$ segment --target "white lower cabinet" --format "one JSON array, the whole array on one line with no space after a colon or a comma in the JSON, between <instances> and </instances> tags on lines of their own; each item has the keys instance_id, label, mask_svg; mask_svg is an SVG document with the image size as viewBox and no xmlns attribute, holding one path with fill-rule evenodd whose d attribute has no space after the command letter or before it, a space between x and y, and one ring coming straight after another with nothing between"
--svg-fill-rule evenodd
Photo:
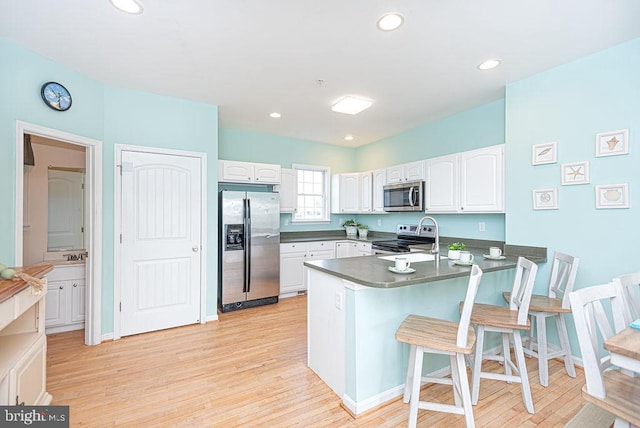
<instances>
[{"instance_id":1,"label":"white lower cabinet","mask_svg":"<svg viewBox=\"0 0 640 428\"><path fill-rule=\"evenodd\" d=\"M316 241L310 242L284 243L280 244L280 297L289 297L294 293L305 292L307 288L306 281L306 271L304 265L304 261L335 258L335 241Z\"/></svg>"},{"instance_id":2,"label":"white lower cabinet","mask_svg":"<svg viewBox=\"0 0 640 428\"><path fill-rule=\"evenodd\" d=\"M336 244L336 257L341 258L361 256L371 255L372 253L371 242L342 241L338 241Z\"/></svg>"},{"instance_id":3,"label":"white lower cabinet","mask_svg":"<svg viewBox=\"0 0 640 428\"><path fill-rule=\"evenodd\" d=\"M71 266L57 266L49 275L48 288L46 302L46 312L45 325L47 334L80 329L84 328L85 314L85 294L86 290L85 275L85 265L73 265Z\"/></svg>"}]
</instances>

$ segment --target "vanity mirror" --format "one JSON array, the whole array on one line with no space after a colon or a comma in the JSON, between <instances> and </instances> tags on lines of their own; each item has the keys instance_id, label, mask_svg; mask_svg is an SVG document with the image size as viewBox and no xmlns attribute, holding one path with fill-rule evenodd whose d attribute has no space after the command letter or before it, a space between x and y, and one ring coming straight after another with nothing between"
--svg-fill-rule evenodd
<instances>
[{"instance_id":1,"label":"vanity mirror","mask_svg":"<svg viewBox=\"0 0 640 428\"><path fill-rule=\"evenodd\" d=\"M85 248L84 241L84 188L85 170L81 168L69 168L49 166L48 171L48 206L47 251L52 252L58 251L81 250Z\"/></svg>"}]
</instances>

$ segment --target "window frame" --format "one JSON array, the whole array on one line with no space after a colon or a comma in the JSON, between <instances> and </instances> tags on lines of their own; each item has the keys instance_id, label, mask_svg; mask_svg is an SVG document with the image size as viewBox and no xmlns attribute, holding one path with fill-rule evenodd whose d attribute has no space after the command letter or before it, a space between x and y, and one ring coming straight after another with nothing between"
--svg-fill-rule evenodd
<instances>
[{"instance_id":1,"label":"window frame","mask_svg":"<svg viewBox=\"0 0 640 428\"><path fill-rule=\"evenodd\" d=\"M300 170L320 171L324 173L324 199L323 219L297 219L294 211L292 215L292 223L297 224L308 224L331 223L331 185L330 187L331 177L330 167L326 166L303 164L295 164L292 164L291 168L295 171L296 177L295 199L296 208L296 212L298 211L298 207L297 203L299 194L297 182L298 172Z\"/></svg>"}]
</instances>

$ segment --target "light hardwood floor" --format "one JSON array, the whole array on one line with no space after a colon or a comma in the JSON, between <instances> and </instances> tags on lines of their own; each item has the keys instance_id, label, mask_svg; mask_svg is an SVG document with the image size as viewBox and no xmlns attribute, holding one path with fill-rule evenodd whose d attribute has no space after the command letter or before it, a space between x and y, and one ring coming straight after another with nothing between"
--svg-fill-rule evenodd
<instances>
[{"instance_id":1,"label":"light hardwood floor","mask_svg":"<svg viewBox=\"0 0 640 428\"><path fill-rule=\"evenodd\" d=\"M306 366L306 296L281 300L278 304L220 315L220 321L133 336L91 347L84 346L82 330L48 336L48 390L53 396L53 404L70 406L71 426L106 427L114 426L137 427L181 426L190 427L311 427L386 427L407 426L408 406L399 398L354 419L341 407L339 398ZM479 404L474 407L475 425L488 427L513 426L562 427L584 405L580 390L584 382L584 373L579 368L576 380L567 376L562 362L554 360L549 364L550 386L544 389L538 382L537 359L527 359L536 413L532 416L524 410L519 384L482 380ZM420 410L418 425L445 427L465 425L462 417ZM453 400L449 386L432 385L423 389L422 394L442 397L443 401Z\"/></svg>"}]
</instances>

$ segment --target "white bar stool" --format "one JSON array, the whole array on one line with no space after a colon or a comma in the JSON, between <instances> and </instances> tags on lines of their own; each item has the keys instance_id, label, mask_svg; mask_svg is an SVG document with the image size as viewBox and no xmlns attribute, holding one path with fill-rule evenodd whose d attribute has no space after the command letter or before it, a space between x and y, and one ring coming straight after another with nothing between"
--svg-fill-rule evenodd
<instances>
[{"instance_id":1,"label":"white bar stool","mask_svg":"<svg viewBox=\"0 0 640 428\"><path fill-rule=\"evenodd\" d=\"M472 401L475 406L478 402L480 383L481 378L521 383L523 400L528 413L534 414L534 409L528 377L520 332L522 330L529 330L530 323L527 315L538 265L520 256L517 263L516 271L509 303L509 307L481 304L475 304L471 316L471 323L477 326L477 336L473 370L472 371ZM483 354L484 332L496 332L502 335L502 354ZM492 360L502 362L504 367L505 374L482 371L482 360ZM510 339L514 344L514 350L517 366L511 361L510 352Z\"/></svg>"},{"instance_id":2,"label":"white bar stool","mask_svg":"<svg viewBox=\"0 0 640 428\"><path fill-rule=\"evenodd\" d=\"M470 316L480 280L483 271L475 264L471 269L471 273L459 323L433 318L415 315L410 315L405 319L396 332L396 340L410 344L410 353L403 399L405 403L410 402L409 417L409 427L416 427L417 421L418 409L429 410L464 415L467 427L475 427L474 422L467 374L464 356L472 353L475 340L474 330L470 326ZM422 377L423 353L450 355L451 379L443 378ZM449 384L453 386L454 399L455 405L431 402L420 401L420 387L422 381L429 383Z\"/></svg>"},{"instance_id":3,"label":"white bar stool","mask_svg":"<svg viewBox=\"0 0 640 428\"><path fill-rule=\"evenodd\" d=\"M548 366L548 360L558 357L564 357L565 368L567 373L570 377L575 378L576 374L565 321L564 314L572 312L568 295L573 290L579 262L578 258L555 251L554 255L547 296L537 295L532 296L529 310L532 326L528 337L524 339L525 343L524 354L538 358L540 384L547 387L549 379ZM561 347L547 342L546 319L551 317L555 322ZM506 301L509 302L511 293L505 292L503 295Z\"/></svg>"}]
</instances>

